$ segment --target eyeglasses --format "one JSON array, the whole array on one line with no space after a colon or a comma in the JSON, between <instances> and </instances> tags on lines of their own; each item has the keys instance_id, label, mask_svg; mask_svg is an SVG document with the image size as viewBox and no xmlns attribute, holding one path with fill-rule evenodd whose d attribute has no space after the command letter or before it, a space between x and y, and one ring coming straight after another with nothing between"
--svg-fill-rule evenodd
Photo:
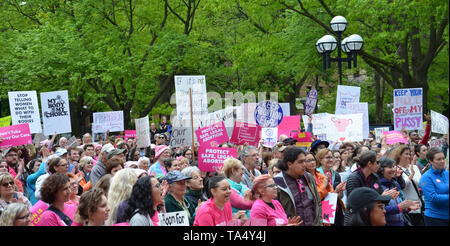
<instances>
[{"instance_id":1,"label":"eyeglasses","mask_svg":"<svg viewBox=\"0 0 450 246\"><path fill-rule=\"evenodd\" d=\"M11 182L3 183L2 186L4 187L8 187L9 185L14 186L15 185L14 181L9 181Z\"/></svg>"},{"instance_id":2,"label":"eyeglasses","mask_svg":"<svg viewBox=\"0 0 450 246\"><path fill-rule=\"evenodd\" d=\"M275 183L273 184L267 185L266 188L272 188L272 189L277 187Z\"/></svg>"},{"instance_id":3,"label":"eyeglasses","mask_svg":"<svg viewBox=\"0 0 450 246\"><path fill-rule=\"evenodd\" d=\"M16 220L23 220L29 218L31 215L31 213L27 213L26 215L21 217L17 217Z\"/></svg>"}]
</instances>

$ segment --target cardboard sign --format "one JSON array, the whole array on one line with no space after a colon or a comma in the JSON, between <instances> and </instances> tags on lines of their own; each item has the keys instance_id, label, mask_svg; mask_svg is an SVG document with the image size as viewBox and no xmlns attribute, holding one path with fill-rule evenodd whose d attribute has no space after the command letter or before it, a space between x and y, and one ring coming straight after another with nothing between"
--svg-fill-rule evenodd
<instances>
[{"instance_id":1,"label":"cardboard sign","mask_svg":"<svg viewBox=\"0 0 450 246\"><path fill-rule=\"evenodd\" d=\"M435 147L442 148L445 142L444 139L432 139L434 140L430 140L429 143L429 147L431 148Z\"/></svg>"},{"instance_id":2,"label":"cardboard sign","mask_svg":"<svg viewBox=\"0 0 450 246\"><path fill-rule=\"evenodd\" d=\"M218 168L222 167L225 160L230 157L236 158L237 154L237 150L234 148L222 148L208 147L204 147L200 146L199 148L198 167L201 171L212 172L216 172Z\"/></svg>"},{"instance_id":3,"label":"cardboard sign","mask_svg":"<svg viewBox=\"0 0 450 246\"><path fill-rule=\"evenodd\" d=\"M392 145L396 143L403 143L408 144L408 142L406 138L403 134L402 132L396 131L387 131L383 132L383 135L385 135L386 143L387 144Z\"/></svg>"},{"instance_id":4,"label":"cardboard sign","mask_svg":"<svg viewBox=\"0 0 450 246\"><path fill-rule=\"evenodd\" d=\"M412 89L396 89L393 91L394 97L394 105L393 109L394 115L394 130L401 130L403 126L407 130L418 130L422 129L423 119L423 88L414 88Z\"/></svg>"},{"instance_id":5,"label":"cardboard sign","mask_svg":"<svg viewBox=\"0 0 450 246\"><path fill-rule=\"evenodd\" d=\"M150 133L149 120L148 115L142 118L136 119L135 118L136 134L136 139L137 147L140 148L145 148L150 146L151 144L150 137Z\"/></svg>"},{"instance_id":6,"label":"cardboard sign","mask_svg":"<svg viewBox=\"0 0 450 246\"><path fill-rule=\"evenodd\" d=\"M188 215L186 211L176 211L178 212L163 213L159 213L158 216L160 224L160 226L189 226L189 219Z\"/></svg>"},{"instance_id":7,"label":"cardboard sign","mask_svg":"<svg viewBox=\"0 0 450 246\"><path fill-rule=\"evenodd\" d=\"M209 126L196 130L195 129L195 133L199 142L200 146L207 146L216 147L220 144L228 141L229 137L223 121L222 122L213 124Z\"/></svg>"},{"instance_id":8,"label":"cardboard sign","mask_svg":"<svg viewBox=\"0 0 450 246\"><path fill-rule=\"evenodd\" d=\"M364 139L368 139L369 133L369 122L368 103L366 102L359 102L357 103L348 103L346 104L346 108L347 109L343 110L343 114L363 114L363 137Z\"/></svg>"},{"instance_id":9,"label":"cardboard sign","mask_svg":"<svg viewBox=\"0 0 450 246\"><path fill-rule=\"evenodd\" d=\"M111 132L115 132L124 131L124 122L123 111L110 111L108 112L97 112L93 113L93 119L92 132L95 133L104 133L109 130Z\"/></svg>"},{"instance_id":10,"label":"cardboard sign","mask_svg":"<svg viewBox=\"0 0 450 246\"><path fill-rule=\"evenodd\" d=\"M348 103L355 103L359 102L360 98L360 92L361 88L359 87L350 86L338 85L336 103L335 114L344 114L346 110L347 104Z\"/></svg>"},{"instance_id":11,"label":"cardboard sign","mask_svg":"<svg viewBox=\"0 0 450 246\"><path fill-rule=\"evenodd\" d=\"M172 135L170 139L170 145L171 147L188 146L192 146L192 131L191 127L174 127L176 128L172 128ZM195 133L194 136L194 142L197 142L197 137Z\"/></svg>"},{"instance_id":12,"label":"cardboard sign","mask_svg":"<svg viewBox=\"0 0 450 246\"><path fill-rule=\"evenodd\" d=\"M246 142L253 146L257 147L259 142L261 138L261 131L262 127L258 125L254 124L247 123L241 122L235 122L235 126L231 137L230 142L233 143L240 145L244 145Z\"/></svg>"},{"instance_id":13,"label":"cardboard sign","mask_svg":"<svg viewBox=\"0 0 450 246\"><path fill-rule=\"evenodd\" d=\"M323 222L325 223L334 224L335 220L335 216L337 204L338 193L333 193L329 192L328 194L321 203L322 205L322 214Z\"/></svg>"},{"instance_id":14,"label":"cardboard sign","mask_svg":"<svg viewBox=\"0 0 450 246\"><path fill-rule=\"evenodd\" d=\"M362 114L348 114L346 115L330 115L329 119L327 123L327 132L326 134L327 140L331 140L335 142L354 142L363 141L363 123Z\"/></svg>"},{"instance_id":15,"label":"cardboard sign","mask_svg":"<svg viewBox=\"0 0 450 246\"><path fill-rule=\"evenodd\" d=\"M311 132L301 132L297 134L296 139L297 141L296 146L301 147L310 147L312 143L312 139Z\"/></svg>"},{"instance_id":16,"label":"cardboard sign","mask_svg":"<svg viewBox=\"0 0 450 246\"><path fill-rule=\"evenodd\" d=\"M0 148L8 148L10 147L23 145L32 144L32 140L30 131L29 126L28 124L17 124L19 125L14 125L0 128L0 136L3 140L0 144Z\"/></svg>"},{"instance_id":17,"label":"cardboard sign","mask_svg":"<svg viewBox=\"0 0 450 246\"><path fill-rule=\"evenodd\" d=\"M15 91L13 92L8 92L10 110L11 114L12 125L22 124L26 123L30 125L30 133L38 133L42 132L40 116L39 112L39 108L36 91Z\"/></svg>"},{"instance_id":18,"label":"cardboard sign","mask_svg":"<svg viewBox=\"0 0 450 246\"><path fill-rule=\"evenodd\" d=\"M263 145L269 147L273 147L278 141L277 135L278 129L279 128L262 128L261 138L264 140Z\"/></svg>"},{"instance_id":19,"label":"cardboard sign","mask_svg":"<svg viewBox=\"0 0 450 246\"><path fill-rule=\"evenodd\" d=\"M317 90L313 88L309 93L308 92L307 99L305 105L305 115L308 115L313 113L317 103Z\"/></svg>"},{"instance_id":20,"label":"cardboard sign","mask_svg":"<svg viewBox=\"0 0 450 246\"><path fill-rule=\"evenodd\" d=\"M72 131L71 126L70 109L69 105L68 90L58 91L40 93L43 121L44 131L44 135L48 136L54 134L69 133Z\"/></svg>"},{"instance_id":21,"label":"cardboard sign","mask_svg":"<svg viewBox=\"0 0 450 246\"><path fill-rule=\"evenodd\" d=\"M326 134L327 130L327 125L331 114L325 113L320 113L318 114L312 114L312 118L313 132L314 135L322 135ZM304 115L303 114L302 119L304 123L305 128L306 130L309 123L308 117L309 118L307 115Z\"/></svg>"},{"instance_id":22,"label":"cardboard sign","mask_svg":"<svg viewBox=\"0 0 450 246\"><path fill-rule=\"evenodd\" d=\"M206 80L205 76L174 76L175 85L176 101L176 107L177 119L175 127L191 127L191 116L190 93L190 89L192 96L192 109L194 121L193 127L196 128L201 127L201 119L208 116L208 104L206 88Z\"/></svg>"},{"instance_id":23,"label":"cardboard sign","mask_svg":"<svg viewBox=\"0 0 450 246\"><path fill-rule=\"evenodd\" d=\"M133 138L136 139L136 130L125 130L125 134L124 139L126 142L129 138Z\"/></svg>"},{"instance_id":24,"label":"cardboard sign","mask_svg":"<svg viewBox=\"0 0 450 246\"><path fill-rule=\"evenodd\" d=\"M449 132L449 121L447 117L443 115L432 110L431 111L431 131L436 133L443 134L448 134Z\"/></svg>"},{"instance_id":25,"label":"cardboard sign","mask_svg":"<svg viewBox=\"0 0 450 246\"><path fill-rule=\"evenodd\" d=\"M383 132L391 130L388 128L390 127L382 127L380 128L375 128L374 131L375 131L376 143L380 143L381 141L380 139L383 134Z\"/></svg>"},{"instance_id":26,"label":"cardboard sign","mask_svg":"<svg viewBox=\"0 0 450 246\"><path fill-rule=\"evenodd\" d=\"M300 115L295 115L293 116L284 116L281 122L278 126L278 130L277 137L278 137L283 134L287 136L290 136L292 131L294 130L299 131L300 125Z\"/></svg>"}]
</instances>

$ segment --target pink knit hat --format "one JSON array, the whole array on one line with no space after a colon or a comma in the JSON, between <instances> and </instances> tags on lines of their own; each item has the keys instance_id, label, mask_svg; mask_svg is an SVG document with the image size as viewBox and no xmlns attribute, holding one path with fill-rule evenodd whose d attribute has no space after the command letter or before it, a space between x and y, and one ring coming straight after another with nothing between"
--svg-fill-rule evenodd
<instances>
[{"instance_id":1,"label":"pink knit hat","mask_svg":"<svg viewBox=\"0 0 450 246\"><path fill-rule=\"evenodd\" d=\"M159 145L155 147L155 159L157 160L162 153L166 150L170 148L169 147L165 145Z\"/></svg>"}]
</instances>

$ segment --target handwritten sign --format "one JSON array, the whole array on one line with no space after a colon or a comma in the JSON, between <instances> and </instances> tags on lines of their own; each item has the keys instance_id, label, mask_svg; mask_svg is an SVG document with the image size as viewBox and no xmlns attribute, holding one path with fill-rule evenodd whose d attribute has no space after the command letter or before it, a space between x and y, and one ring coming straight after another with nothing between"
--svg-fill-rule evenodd
<instances>
[{"instance_id":1,"label":"handwritten sign","mask_svg":"<svg viewBox=\"0 0 450 246\"><path fill-rule=\"evenodd\" d=\"M176 128L172 128L172 135L170 139L170 146L172 147L187 146L191 146L192 144L192 131L191 127L174 127ZM194 133L194 141L197 142L197 137Z\"/></svg>"},{"instance_id":2,"label":"handwritten sign","mask_svg":"<svg viewBox=\"0 0 450 246\"><path fill-rule=\"evenodd\" d=\"M15 91L13 92L8 92L10 110L11 114L12 125L22 124L26 123L30 125L30 133L38 133L42 132L40 116L39 112L39 108L36 91Z\"/></svg>"},{"instance_id":3,"label":"handwritten sign","mask_svg":"<svg viewBox=\"0 0 450 246\"><path fill-rule=\"evenodd\" d=\"M313 113L317 103L317 90L313 88L309 93L308 92L307 99L305 105L305 115L308 115Z\"/></svg>"},{"instance_id":4,"label":"handwritten sign","mask_svg":"<svg viewBox=\"0 0 450 246\"><path fill-rule=\"evenodd\" d=\"M327 130L327 125L331 114L325 113L320 113L318 114L312 114L312 118L313 132L314 135L322 135L326 134ZM304 123L305 128L306 130L309 123L308 116L303 114L302 119Z\"/></svg>"},{"instance_id":5,"label":"handwritten sign","mask_svg":"<svg viewBox=\"0 0 450 246\"><path fill-rule=\"evenodd\" d=\"M199 141L200 146L207 146L216 147L220 144L228 141L229 137L223 121L222 122L213 124L209 126L196 130L195 131L196 136Z\"/></svg>"},{"instance_id":6,"label":"handwritten sign","mask_svg":"<svg viewBox=\"0 0 450 246\"><path fill-rule=\"evenodd\" d=\"M368 139L369 133L369 122L368 103L366 102L358 102L356 103L348 103L346 104L346 108L347 109L343 110L343 114L363 114L363 137L364 139Z\"/></svg>"},{"instance_id":7,"label":"handwritten sign","mask_svg":"<svg viewBox=\"0 0 450 246\"><path fill-rule=\"evenodd\" d=\"M325 200L321 201L322 207L322 214L323 222L325 223L334 224L335 220L335 216L337 204L338 193L331 193L331 192L323 199Z\"/></svg>"},{"instance_id":8,"label":"handwritten sign","mask_svg":"<svg viewBox=\"0 0 450 246\"><path fill-rule=\"evenodd\" d=\"M241 122L235 122L235 126L231 137L230 142L235 144L242 145L246 143L246 142L253 146L257 147L259 142L261 138L261 131L262 127L259 125Z\"/></svg>"},{"instance_id":9,"label":"handwritten sign","mask_svg":"<svg viewBox=\"0 0 450 246\"><path fill-rule=\"evenodd\" d=\"M136 130L125 130L125 134L124 138L126 142L129 138L133 138L136 139Z\"/></svg>"},{"instance_id":10,"label":"handwritten sign","mask_svg":"<svg viewBox=\"0 0 450 246\"><path fill-rule=\"evenodd\" d=\"M186 211L176 211L178 212L163 213L159 213L158 216L160 224L160 226L189 226L189 220L188 215Z\"/></svg>"},{"instance_id":11,"label":"handwritten sign","mask_svg":"<svg viewBox=\"0 0 450 246\"><path fill-rule=\"evenodd\" d=\"M69 103L68 93L67 89L62 91L56 91L50 92L40 93L43 121L44 131L44 135L48 136L54 134L69 133L72 131L71 126L70 110Z\"/></svg>"},{"instance_id":12,"label":"handwritten sign","mask_svg":"<svg viewBox=\"0 0 450 246\"><path fill-rule=\"evenodd\" d=\"M406 130L418 130L422 129L423 119L423 88L414 88L412 89L394 89L394 105L393 109L394 115L394 130L401 130L404 126Z\"/></svg>"},{"instance_id":13,"label":"handwritten sign","mask_svg":"<svg viewBox=\"0 0 450 246\"><path fill-rule=\"evenodd\" d=\"M267 128L276 127L279 125L282 120L283 116L283 111L279 104L277 102L271 101L267 101L263 102L257 104L255 111L255 119L257 124L262 126L263 127Z\"/></svg>"},{"instance_id":14,"label":"handwritten sign","mask_svg":"<svg viewBox=\"0 0 450 246\"><path fill-rule=\"evenodd\" d=\"M445 142L444 139L432 139L434 140L430 140L429 143L430 148L436 147L441 148L442 148Z\"/></svg>"},{"instance_id":15,"label":"handwritten sign","mask_svg":"<svg viewBox=\"0 0 450 246\"><path fill-rule=\"evenodd\" d=\"M23 145L32 144L32 140L30 132L29 125L27 124L17 124L19 125L14 125L0 128L0 136L3 140L0 144L0 148L8 148L14 146L18 146Z\"/></svg>"},{"instance_id":16,"label":"handwritten sign","mask_svg":"<svg viewBox=\"0 0 450 246\"><path fill-rule=\"evenodd\" d=\"M125 131L124 130L124 122L123 111L110 111L108 112L97 112L93 113L93 121L92 132L95 133L104 133L109 130L111 132Z\"/></svg>"},{"instance_id":17,"label":"handwritten sign","mask_svg":"<svg viewBox=\"0 0 450 246\"><path fill-rule=\"evenodd\" d=\"M191 127L191 116L190 93L190 89L192 96L192 109L194 121L193 127L201 127L201 120L208 115L208 104L206 88L206 80L205 76L174 76L175 86L176 103L177 119L175 127Z\"/></svg>"},{"instance_id":18,"label":"handwritten sign","mask_svg":"<svg viewBox=\"0 0 450 246\"><path fill-rule=\"evenodd\" d=\"M449 121L447 117L443 115L432 110L431 111L431 131L436 133L443 134L448 134L449 132Z\"/></svg>"},{"instance_id":19,"label":"handwritten sign","mask_svg":"<svg viewBox=\"0 0 450 246\"><path fill-rule=\"evenodd\" d=\"M359 102L360 98L360 92L361 88L359 87L350 86L338 85L336 103L335 114L345 114L347 103L354 103Z\"/></svg>"},{"instance_id":20,"label":"handwritten sign","mask_svg":"<svg viewBox=\"0 0 450 246\"><path fill-rule=\"evenodd\" d=\"M362 114L346 114L344 115L330 115L330 116L327 122L327 132L326 134L327 140L331 140L337 142L355 142L363 140L363 123Z\"/></svg>"},{"instance_id":21,"label":"handwritten sign","mask_svg":"<svg viewBox=\"0 0 450 246\"><path fill-rule=\"evenodd\" d=\"M234 148L224 148L208 147L204 147L200 146L199 149L198 167L201 171L212 172L216 172L218 168L222 167L225 160L230 157L236 158L237 154L237 150Z\"/></svg>"},{"instance_id":22,"label":"handwritten sign","mask_svg":"<svg viewBox=\"0 0 450 246\"><path fill-rule=\"evenodd\" d=\"M386 143L391 145L397 143L403 143L408 144L408 142L405 136L401 132L397 131L393 130L395 131L391 131L383 132L383 135L385 135Z\"/></svg>"},{"instance_id":23,"label":"handwritten sign","mask_svg":"<svg viewBox=\"0 0 450 246\"><path fill-rule=\"evenodd\" d=\"M149 124L149 120L148 115L142 118L136 119L135 118L136 134L136 139L137 147L140 148L145 148L151 145L150 136Z\"/></svg>"}]
</instances>

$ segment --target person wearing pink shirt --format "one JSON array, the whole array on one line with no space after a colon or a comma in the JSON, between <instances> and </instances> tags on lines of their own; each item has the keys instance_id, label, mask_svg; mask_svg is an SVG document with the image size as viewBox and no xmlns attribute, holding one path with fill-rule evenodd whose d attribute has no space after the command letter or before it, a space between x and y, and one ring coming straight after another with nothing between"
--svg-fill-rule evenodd
<instances>
[{"instance_id":1,"label":"person wearing pink shirt","mask_svg":"<svg viewBox=\"0 0 450 246\"><path fill-rule=\"evenodd\" d=\"M237 219L241 220L241 225L247 218L245 215L245 211L239 211L233 216L230 200L231 194L231 189L230 185L228 181L225 177L221 176L213 176L209 181L209 186L207 192L209 199L203 204L199 208L196 214L194 222L194 226L225 226L233 221Z\"/></svg>"},{"instance_id":2,"label":"person wearing pink shirt","mask_svg":"<svg viewBox=\"0 0 450 246\"><path fill-rule=\"evenodd\" d=\"M300 225L304 221L300 221L300 217L296 216L288 219L286 214L280 202L276 200L274 200L277 196L277 187L273 179L270 175L266 174L258 177L254 179L253 183L252 192L260 198L255 201L251 209L251 213L250 217L253 219L262 219L266 220L268 226L296 226Z\"/></svg>"}]
</instances>

